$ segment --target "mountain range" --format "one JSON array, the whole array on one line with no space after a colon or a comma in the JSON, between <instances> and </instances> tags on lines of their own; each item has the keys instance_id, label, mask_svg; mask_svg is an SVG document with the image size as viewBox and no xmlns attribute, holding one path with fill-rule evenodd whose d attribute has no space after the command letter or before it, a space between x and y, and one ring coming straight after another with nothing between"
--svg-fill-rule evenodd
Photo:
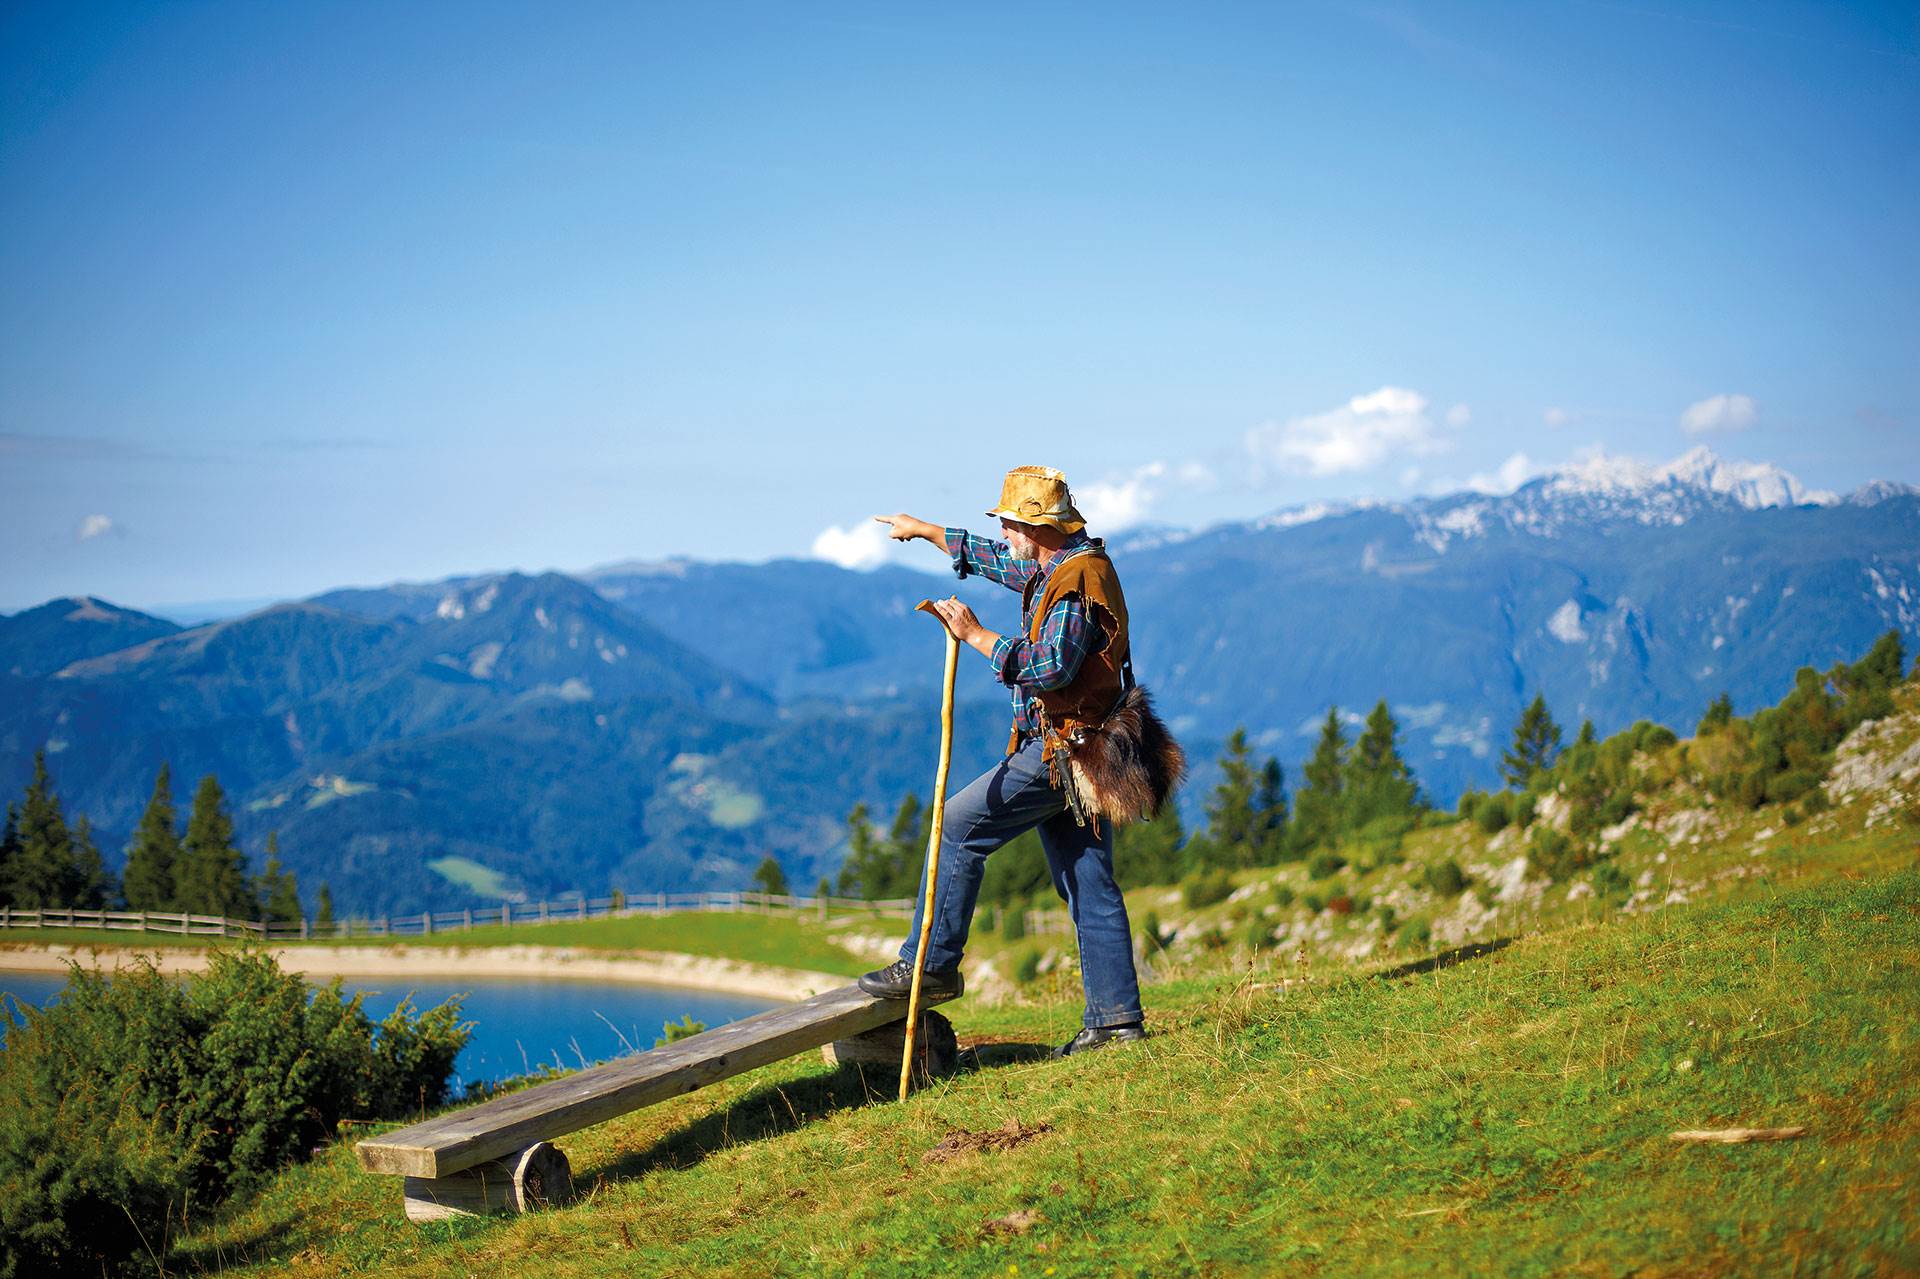
<instances>
[{"instance_id":1,"label":"mountain range","mask_svg":"<svg viewBox=\"0 0 1920 1279\"><path fill-rule=\"evenodd\" d=\"M342 590L191 628L92 598L66 599L0 618L0 786L17 795L41 746L69 807L91 817L111 860L137 819L163 758L185 785L212 771L229 791L243 842L256 851L269 830L308 892L325 880L342 910L407 911L520 894L738 886L769 851L803 888L838 865L847 810L862 800L883 811L933 774L941 641L912 605L928 594L956 591L999 631L1017 626L1015 598L996 587L890 567L859 573L812 560L743 564L678 561L615 564L576 575L503 573ZM1743 711L1779 698L1797 668L1855 657L1888 628L1920 638L1920 489L1882 481L1843 497L1808 490L1779 468L1695 452L1658 467L1602 457L1533 479L1512 492L1303 507L1200 531L1138 528L1109 541L1129 594L1136 667L1201 768L1185 802L1196 810L1221 739L1238 725L1294 775L1329 704L1355 720L1383 697L1401 722L1405 755L1436 802L1488 783L1519 707L1541 692L1570 733L1586 717L1603 733L1647 717L1684 731L1723 689ZM963 667L955 770L963 777L991 762L1004 739L1005 697L979 662Z\"/></svg>"}]
</instances>

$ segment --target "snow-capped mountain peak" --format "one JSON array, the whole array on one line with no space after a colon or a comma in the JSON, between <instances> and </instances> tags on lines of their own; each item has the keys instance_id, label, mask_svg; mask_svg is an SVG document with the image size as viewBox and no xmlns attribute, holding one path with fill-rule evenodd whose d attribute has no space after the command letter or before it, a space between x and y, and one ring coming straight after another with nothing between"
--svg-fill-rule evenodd
<instances>
[{"instance_id":1,"label":"snow-capped mountain peak","mask_svg":"<svg viewBox=\"0 0 1920 1279\"><path fill-rule=\"evenodd\" d=\"M1732 461L1721 458L1703 444L1664 464L1649 463L1600 451L1543 477L1548 494L1646 494L1669 486L1702 489L1727 496L1746 509L1833 504L1840 499L1829 491L1807 489L1796 477L1771 463Z\"/></svg>"}]
</instances>

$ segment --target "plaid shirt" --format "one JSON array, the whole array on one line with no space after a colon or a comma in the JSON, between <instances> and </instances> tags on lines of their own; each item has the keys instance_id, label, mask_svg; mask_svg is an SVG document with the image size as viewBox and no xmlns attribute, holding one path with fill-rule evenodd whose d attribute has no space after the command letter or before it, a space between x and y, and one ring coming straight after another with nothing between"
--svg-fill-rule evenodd
<instances>
[{"instance_id":1,"label":"plaid shirt","mask_svg":"<svg viewBox=\"0 0 1920 1279\"><path fill-rule=\"evenodd\" d=\"M1039 715L1033 692L1063 688L1075 678L1086 655L1098 648L1102 637L1100 625L1089 615L1078 594L1069 594L1058 602L1044 620L1036 640L1026 638L1031 631L1031 604L1024 604L1020 635L1000 637L990 659L998 679L1010 688L1015 728L1025 735L1039 732ZM1059 553L1045 562L1014 559L1006 543L992 541L957 528L947 528L944 537L957 577L979 575L1021 593L1035 577L1043 578L1059 563L1093 545L1082 531L1070 535ZM1030 598L1037 603L1044 593L1044 587L1035 590Z\"/></svg>"}]
</instances>

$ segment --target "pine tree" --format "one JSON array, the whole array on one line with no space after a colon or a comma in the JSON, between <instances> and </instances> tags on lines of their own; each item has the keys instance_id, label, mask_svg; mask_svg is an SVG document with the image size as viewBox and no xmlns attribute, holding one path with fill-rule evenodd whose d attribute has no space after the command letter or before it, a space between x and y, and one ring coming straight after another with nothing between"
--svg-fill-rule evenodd
<instances>
[{"instance_id":1,"label":"pine tree","mask_svg":"<svg viewBox=\"0 0 1920 1279\"><path fill-rule=\"evenodd\" d=\"M1550 714L1543 695L1537 695L1523 712L1515 726L1512 747L1502 755L1501 775L1515 789L1525 789L1537 773L1551 767L1561 748L1562 732Z\"/></svg>"},{"instance_id":2,"label":"pine tree","mask_svg":"<svg viewBox=\"0 0 1920 1279\"><path fill-rule=\"evenodd\" d=\"M151 797L129 847L123 882L127 906L131 911L170 911L175 909L174 876L180 853L180 844L172 795L169 764L162 762Z\"/></svg>"},{"instance_id":3,"label":"pine tree","mask_svg":"<svg viewBox=\"0 0 1920 1279\"><path fill-rule=\"evenodd\" d=\"M196 792L176 873L176 892L181 909L190 913L250 919L259 917L259 904L250 891L243 855L235 843L232 821L225 808L223 791L211 773L202 779Z\"/></svg>"},{"instance_id":4,"label":"pine tree","mask_svg":"<svg viewBox=\"0 0 1920 1279\"><path fill-rule=\"evenodd\" d=\"M1591 746L1600 740L1600 735L1593 731L1593 720L1583 718L1580 722L1580 735L1572 740L1575 746Z\"/></svg>"},{"instance_id":5,"label":"pine tree","mask_svg":"<svg viewBox=\"0 0 1920 1279\"><path fill-rule=\"evenodd\" d=\"M329 884L323 881L318 891L316 902L315 930L331 929L335 923L333 900Z\"/></svg>"},{"instance_id":6,"label":"pine tree","mask_svg":"<svg viewBox=\"0 0 1920 1279\"><path fill-rule=\"evenodd\" d=\"M1289 811L1283 770L1277 759L1269 756L1262 768L1260 783L1255 795L1254 805L1260 852L1256 860L1258 864L1271 865L1284 855L1288 840Z\"/></svg>"},{"instance_id":7,"label":"pine tree","mask_svg":"<svg viewBox=\"0 0 1920 1279\"><path fill-rule=\"evenodd\" d=\"M1397 748L1397 726L1383 698L1369 714L1364 729L1349 757L1345 773L1347 821L1357 830L1378 817L1407 815L1416 809L1417 787Z\"/></svg>"},{"instance_id":8,"label":"pine tree","mask_svg":"<svg viewBox=\"0 0 1920 1279\"><path fill-rule=\"evenodd\" d=\"M267 920L276 923L299 923L303 916L296 878L292 873L284 871L278 856L277 832L270 832L267 839L265 869L256 890Z\"/></svg>"},{"instance_id":9,"label":"pine tree","mask_svg":"<svg viewBox=\"0 0 1920 1279\"><path fill-rule=\"evenodd\" d=\"M35 751L34 772L18 813L16 837L19 845L10 862L9 895L14 906L29 909L68 906L79 888L72 839L46 769L44 749Z\"/></svg>"},{"instance_id":10,"label":"pine tree","mask_svg":"<svg viewBox=\"0 0 1920 1279\"><path fill-rule=\"evenodd\" d=\"M848 817L848 853L840 872L839 883L841 895L873 900L910 897L917 891L922 853L925 847L930 817L915 794L909 793L901 803L886 837L875 835L865 804L858 804Z\"/></svg>"},{"instance_id":11,"label":"pine tree","mask_svg":"<svg viewBox=\"0 0 1920 1279\"><path fill-rule=\"evenodd\" d=\"M1244 728L1236 728L1228 738L1219 761L1221 777L1206 802L1207 826L1206 848L1214 865L1227 869L1253 865L1258 848L1254 803L1257 781Z\"/></svg>"},{"instance_id":12,"label":"pine tree","mask_svg":"<svg viewBox=\"0 0 1920 1279\"><path fill-rule=\"evenodd\" d=\"M816 897L822 899L827 898L833 895L831 883L826 877L822 877L816 887Z\"/></svg>"},{"instance_id":13,"label":"pine tree","mask_svg":"<svg viewBox=\"0 0 1920 1279\"><path fill-rule=\"evenodd\" d=\"M1185 833L1176 804L1168 803L1150 820L1120 827L1116 834L1113 852L1115 878L1124 887L1177 883L1183 872Z\"/></svg>"},{"instance_id":14,"label":"pine tree","mask_svg":"<svg viewBox=\"0 0 1920 1279\"><path fill-rule=\"evenodd\" d=\"M72 831L72 890L68 900L75 906L85 909L101 909L107 906L117 887L108 873L92 835L90 819L83 814L78 819Z\"/></svg>"},{"instance_id":15,"label":"pine tree","mask_svg":"<svg viewBox=\"0 0 1920 1279\"><path fill-rule=\"evenodd\" d=\"M12 887L15 866L20 852L17 806L10 802L7 807L4 827L0 829L0 905L13 906Z\"/></svg>"},{"instance_id":16,"label":"pine tree","mask_svg":"<svg viewBox=\"0 0 1920 1279\"><path fill-rule=\"evenodd\" d=\"M1305 785L1294 798L1293 844L1301 852L1331 841L1339 834L1348 744L1337 707L1330 707L1314 751L1304 769Z\"/></svg>"},{"instance_id":17,"label":"pine tree","mask_svg":"<svg viewBox=\"0 0 1920 1279\"><path fill-rule=\"evenodd\" d=\"M783 869L777 859L769 853L759 864L754 873L752 880L755 890L772 896L790 896L789 885Z\"/></svg>"},{"instance_id":18,"label":"pine tree","mask_svg":"<svg viewBox=\"0 0 1920 1279\"><path fill-rule=\"evenodd\" d=\"M1696 736L1703 736L1716 731L1729 725L1733 718L1733 709L1729 693L1723 691L1710 704L1696 728Z\"/></svg>"}]
</instances>

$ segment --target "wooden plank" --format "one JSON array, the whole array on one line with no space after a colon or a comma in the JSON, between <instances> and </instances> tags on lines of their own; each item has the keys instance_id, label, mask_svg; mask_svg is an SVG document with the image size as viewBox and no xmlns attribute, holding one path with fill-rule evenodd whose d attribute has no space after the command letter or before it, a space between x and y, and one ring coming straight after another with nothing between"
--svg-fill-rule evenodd
<instances>
[{"instance_id":1,"label":"wooden plank","mask_svg":"<svg viewBox=\"0 0 1920 1279\"><path fill-rule=\"evenodd\" d=\"M905 1019L905 1001L876 999L850 984L796 1005L782 1007L557 1080L357 1143L356 1152L364 1172L438 1179L473 1166L810 1049Z\"/></svg>"},{"instance_id":2,"label":"wooden plank","mask_svg":"<svg viewBox=\"0 0 1920 1279\"><path fill-rule=\"evenodd\" d=\"M1758 1141L1789 1140L1806 1135L1807 1127L1797 1125L1777 1128L1736 1128L1713 1130L1684 1130L1670 1133L1670 1140L1685 1143L1703 1143L1736 1144Z\"/></svg>"}]
</instances>

